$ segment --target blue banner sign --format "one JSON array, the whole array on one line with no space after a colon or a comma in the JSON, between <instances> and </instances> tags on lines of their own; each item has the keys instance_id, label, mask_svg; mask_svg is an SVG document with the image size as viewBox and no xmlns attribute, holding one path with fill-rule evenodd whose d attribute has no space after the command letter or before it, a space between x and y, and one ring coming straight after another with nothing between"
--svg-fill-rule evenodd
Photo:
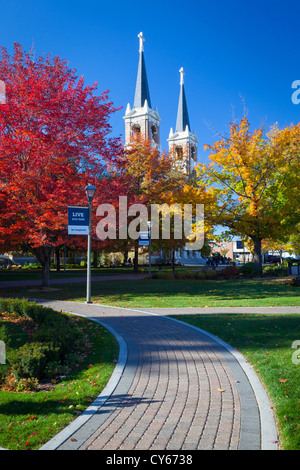
<instances>
[{"instance_id":1,"label":"blue banner sign","mask_svg":"<svg viewBox=\"0 0 300 470\"><path fill-rule=\"evenodd\" d=\"M88 235L89 231L89 207L68 207L68 235Z\"/></svg>"},{"instance_id":2,"label":"blue banner sign","mask_svg":"<svg viewBox=\"0 0 300 470\"><path fill-rule=\"evenodd\" d=\"M139 245L147 245L148 247L149 243L149 232L140 232L139 235Z\"/></svg>"}]
</instances>

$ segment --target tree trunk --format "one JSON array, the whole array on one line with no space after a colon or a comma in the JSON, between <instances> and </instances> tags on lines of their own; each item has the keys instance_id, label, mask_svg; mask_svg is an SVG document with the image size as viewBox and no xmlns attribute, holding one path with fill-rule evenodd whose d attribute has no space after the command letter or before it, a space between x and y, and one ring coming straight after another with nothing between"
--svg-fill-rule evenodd
<instances>
[{"instance_id":1,"label":"tree trunk","mask_svg":"<svg viewBox=\"0 0 300 470\"><path fill-rule=\"evenodd\" d=\"M60 272L60 249L58 248L57 247L55 251L56 255L56 271L59 272Z\"/></svg>"},{"instance_id":2,"label":"tree trunk","mask_svg":"<svg viewBox=\"0 0 300 470\"><path fill-rule=\"evenodd\" d=\"M175 271L175 248L172 248L172 257L171 261L172 271Z\"/></svg>"},{"instance_id":3,"label":"tree trunk","mask_svg":"<svg viewBox=\"0 0 300 470\"><path fill-rule=\"evenodd\" d=\"M257 266L258 271L261 276L262 274L262 239L257 237L252 237L252 238L254 245L254 250L253 261Z\"/></svg>"},{"instance_id":4,"label":"tree trunk","mask_svg":"<svg viewBox=\"0 0 300 470\"><path fill-rule=\"evenodd\" d=\"M42 285L41 283L42 288L45 287L49 287L50 283L50 279L49 275L50 271L50 266L51 256L53 252L54 248L46 246L42 246L37 248L32 248L31 250L42 265Z\"/></svg>"},{"instance_id":5,"label":"tree trunk","mask_svg":"<svg viewBox=\"0 0 300 470\"><path fill-rule=\"evenodd\" d=\"M128 262L128 251L126 248L123 253L124 258L123 261L123 265L125 266Z\"/></svg>"},{"instance_id":6,"label":"tree trunk","mask_svg":"<svg viewBox=\"0 0 300 470\"><path fill-rule=\"evenodd\" d=\"M96 268L98 267L98 253L95 249L93 252L93 267Z\"/></svg>"},{"instance_id":7,"label":"tree trunk","mask_svg":"<svg viewBox=\"0 0 300 470\"><path fill-rule=\"evenodd\" d=\"M139 251L138 239L135 244L135 253L133 267L134 272L137 273L138 271L138 254L139 256L138 249Z\"/></svg>"}]
</instances>

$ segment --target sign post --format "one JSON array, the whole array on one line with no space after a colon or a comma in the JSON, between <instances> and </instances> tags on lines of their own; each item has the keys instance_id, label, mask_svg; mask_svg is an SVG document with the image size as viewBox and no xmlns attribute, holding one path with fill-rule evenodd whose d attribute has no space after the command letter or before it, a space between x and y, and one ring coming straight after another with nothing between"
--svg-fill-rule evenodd
<instances>
[{"instance_id":1,"label":"sign post","mask_svg":"<svg viewBox=\"0 0 300 470\"><path fill-rule=\"evenodd\" d=\"M87 298L86 303L92 303L91 300L91 218L92 202L94 194L96 188L92 185L86 186L86 191L89 204L89 207L68 207L68 235L88 235L88 242L87 265Z\"/></svg>"},{"instance_id":2,"label":"sign post","mask_svg":"<svg viewBox=\"0 0 300 470\"><path fill-rule=\"evenodd\" d=\"M140 232L139 235L139 246L149 246L149 277L151 277L151 222L148 222L149 231L147 232Z\"/></svg>"},{"instance_id":3,"label":"sign post","mask_svg":"<svg viewBox=\"0 0 300 470\"><path fill-rule=\"evenodd\" d=\"M149 278L151 278L151 229L152 225L151 221L148 221L147 224L148 224L149 232Z\"/></svg>"},{"instance_id":4,"label":"sign post","mask_svg":"<svg viewBox=\"0 0 300 470\"><path fill-rule=\"evenodd\" d=\"M90 184L86 186L85 190L89 205L88 210L88 246L87 267L87 298L86 303L90 304L91 302L92 304L91 297L91 223L92 203L96 189L96 187Z\"/></svg>"}]
</instances>

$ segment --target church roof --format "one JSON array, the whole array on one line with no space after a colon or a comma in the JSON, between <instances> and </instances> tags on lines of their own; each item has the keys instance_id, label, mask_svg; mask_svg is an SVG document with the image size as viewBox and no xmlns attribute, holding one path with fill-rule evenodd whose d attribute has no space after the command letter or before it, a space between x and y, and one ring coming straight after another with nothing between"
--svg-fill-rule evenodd
<instances>
[{"instance_id":1,"label":"church roof","mask_svg":"<svg viewBox=\"0 0 300 470\"><path fill-rule=\"evenodd\" d=\"M190 125L188 111L185 93L183 77L183 69L180 69L181 76L180 87L180 91L178 107L177 116L176 127L175 132L183 132L186 130L186 126L188 126L188 129L191 130Z\"/></svg>"},{"instance_id":2,"label":"church roof","mask_svg":"<svg viewBox=\"0 0 300 470\"><path fill-rule=\"evenodd\" d=\"M143 49L143 44L144 38L141 32L139 36L140 40L140 45L139 60L137 77L135 93L134 104L135 108L144 106L146 99L148 104L149 108L152 108L151 104L150 95L146 70L144 54Z\"/></svg>"}]
</instances>

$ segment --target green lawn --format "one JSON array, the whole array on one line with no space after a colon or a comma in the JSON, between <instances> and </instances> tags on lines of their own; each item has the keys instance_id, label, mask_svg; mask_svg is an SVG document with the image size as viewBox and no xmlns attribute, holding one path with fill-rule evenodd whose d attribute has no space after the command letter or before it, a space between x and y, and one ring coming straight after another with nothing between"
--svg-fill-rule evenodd
<instances>
[{"instance_id":1,"label":"green lawn","mask_svg":"<svg viewBox=\"0 0 300 470\"><path fill-rule=\"evenodd\" d=\"M118 355L118 344L115 338L107 330L97 323L78 317L72 317L89 338L90 344L89 354L85 357L82 363L67 376L61 379L54 389L45 385L47 389L36 392L20 392L0 390L0 447L12 450L36 450L64 428L88 407L101 392L107 383L114 369ZM19 346L26 340L23 330L14 324L10 326L13 340L11 347L16 346L17 342ZM8 366L0 365L0 369ZM0 322L0 327L4 324Z\"/></svg>"},{"instance_id":2,"label":"green lawn","mask_svg":"<svg viewBox=\"0 0 300 470\"><path fill-rule=\"evenodd\" d=\"M173 318L192 324L219 337L238 350L245 356L261 379L270 397L275 413L278 428L280 435L280 448L286 450L300 450L300 414L299 397L300 367L299 360L292 360L296 350L292 348L293 341L300 340L300 315L200 315L177 315Z\"/></svg>"},{"instance_id":3,"label":"green lawn","mask_svg":"<svg viewBox=\"0 0 300 470\"><path fill-rule=\"evenodd\" d=\"M230 281L176 280L162 280L145 278L141 280L101 281L92 283L92 301L109 305L137 308L166 307L196 307L247 306L300 306L300 287L289 286L286 279L259 279ZM35 287L29 288L10 288L0 289L0 295L7 297L43 298L47 299L70 300L84 301L86 297L86 283L70 283L62 285L53 285L48 292Z\"/></svg>"}]
</instances>

